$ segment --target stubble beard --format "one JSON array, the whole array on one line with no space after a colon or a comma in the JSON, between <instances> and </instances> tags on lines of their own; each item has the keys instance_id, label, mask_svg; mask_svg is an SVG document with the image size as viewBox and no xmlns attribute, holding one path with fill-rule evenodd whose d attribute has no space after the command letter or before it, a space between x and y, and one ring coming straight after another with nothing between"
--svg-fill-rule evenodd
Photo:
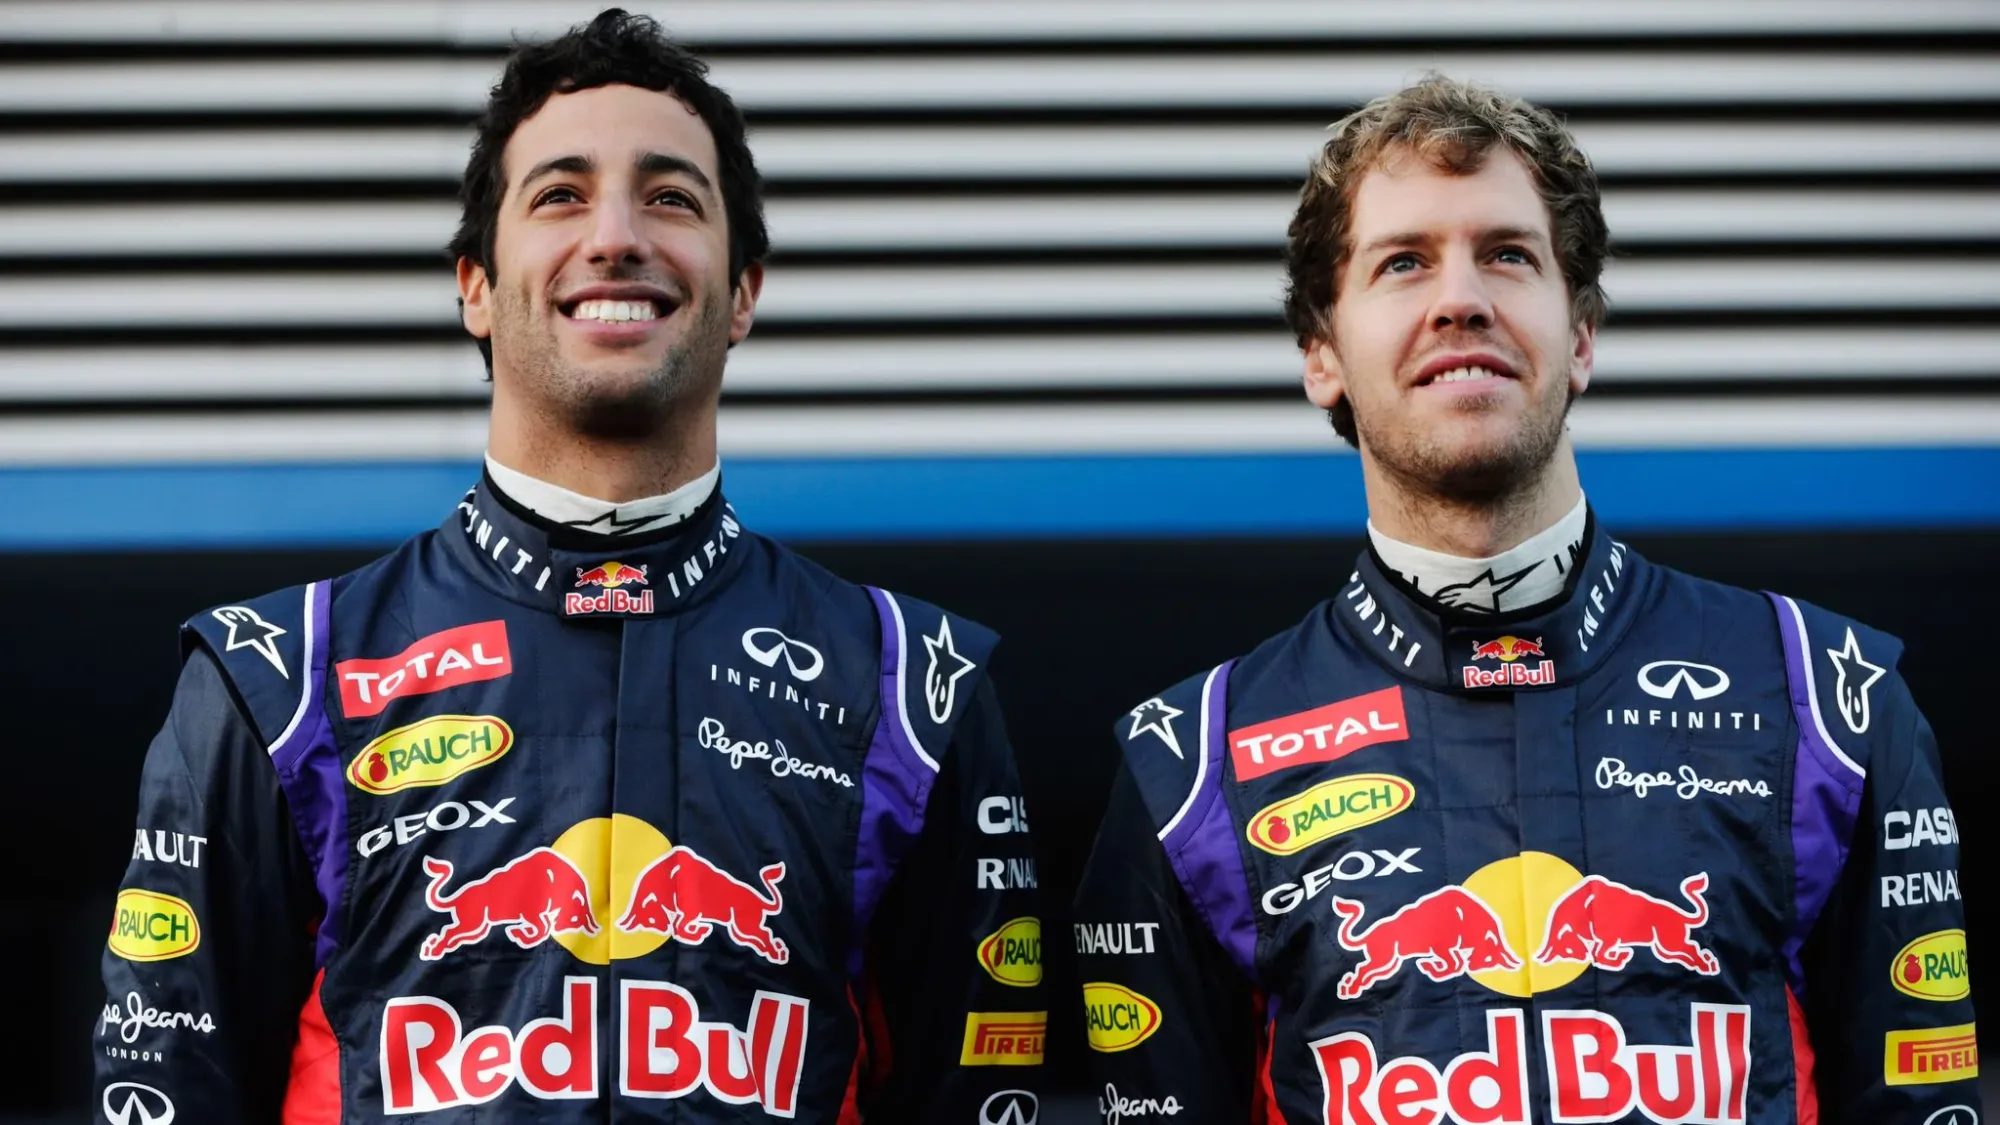
<instances>
[{"instance_id":1,"label":"stubble beard","mask_svg":"<svg viewBox=\"0 0 2000 1125\"><path fill-rule=\"evenodd\" d=\"M1550 379L1549 391L1534 401L1518 427L1500 441L1467 447L1469 443L1446 440L1434 431L1411 425L1371 425L1372 414L1357 408L1354 417L1358 441L1378 466L1408 493L1428 496L1454 506L1487 506L1506 501L1534 488L1560 448L1568 406L1567 386Z\"/></svg>"},{"instance_id":2,"label":"stubble beard","mask_svg":"<svg viewBox=\"0 0 2000 1125\"><path fill-rule=\"evenodd\" d=\"M726 292L704 302L697 318L679 339L669 344L658 365L647 371L610 373L578 366L562 358L552 327L533 324L530 299L524 293L500 304L496 328L512 327L511 335L521 342L516 370L528 393L553 420L576 434L602 440L629 441L652 438L672 428L675 417L689 405L702 402L718 392L727 356L730 306Z\"/></svg>"}]
</instances>

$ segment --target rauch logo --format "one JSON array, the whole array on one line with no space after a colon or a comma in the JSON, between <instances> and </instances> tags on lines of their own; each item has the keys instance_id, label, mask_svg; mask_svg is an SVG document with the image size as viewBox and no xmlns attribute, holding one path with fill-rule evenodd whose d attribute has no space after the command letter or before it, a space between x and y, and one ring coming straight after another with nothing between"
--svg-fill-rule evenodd
<instances>
[{"instance_id":1,"label":"rauch logo","mask_svg":"<svg viewBox=\"0 0 2000 1125\"><path fill-rule=\"evenodd\" d=\"M1314 786L1303 792L1267 806L1252 817L1246 833L1250 844L1272 854L1291 855L1329 837L1384 820L1409 808L1414 799L1414 785L1400 777L1378 774L1360 774L1334 779Z\"/></svg>"},{"instance_id":2,"label":"rauch logo","mask_svg":"<svg viewBox=\"0 0 2000 1125\"><path fill-rule=\"evenodd\" d=\"M1895 956L1891 973L1892 984L1901 993L1923 1000L1947 1002L1960 1000L1969 996L1966 939L1963 929L1952 929L1925 934L1903 947Z\"/></svg>"},{"instance_id":3,"label":"rauch logo","mask_svg":"<svg viewBox=\"0 0 2000 1125\"><path fill-rule=\"evenodd\" d=\"M353 785L369 793L384 795L415 787L441 785L470 770L487 765L505 755L514 743L513 731L503 720L492 716L439 715L385 733L368 744L352 761L346 774Z\"/></svg>"},{"instance_id":4,"label":"rauch logo","mask_svg":"<svg viewBox=\"0 0 2000 1125\"><path fill-rule=\"evenodd\" d=\"M109 941L111 951L125 960L139 962L160 961L179 957L195 951L200 942L200 925L189 903L177 897L140 889L127 889L118 894Z\"/></svg>"},{"instance_id":5,"label":"rauch logo","mask_svg":"<svg viewBox=\"0 0 2000 1125\"><path fill-rule=\"evenodd\" d=\"M1157 1004L1149 998L1125 986L1107 982L1093 982L1083 985L1089 1046L1094 1050L1105 1053L1121 1052L1137 1046L1157 1031L1162 1024L1162 1013Z\"/></svg>"},{"instance_id":6,"label":"rauch logo","mask_svg":"<svg viewBox=\"0 0 2000 1125\"><path fill-rule=\"evenodd\" d=\"M978 949L978 962L992 978L1001 984L1016 987L1032 987L1042 982L1042 938L1040 920L1034 917L1021 917L1010 920L982 941Z\"/></svg>"}]
</instances>

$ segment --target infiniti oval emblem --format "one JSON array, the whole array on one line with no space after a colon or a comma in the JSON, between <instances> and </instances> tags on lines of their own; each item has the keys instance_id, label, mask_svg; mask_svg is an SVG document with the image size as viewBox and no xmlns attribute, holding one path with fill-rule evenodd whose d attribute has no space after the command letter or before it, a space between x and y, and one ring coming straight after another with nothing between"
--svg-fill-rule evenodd
<instances>
[{"instance_id":1,"label":"infiniti oval emblem","mask_svg":"<svg viewBox=\"0 0 2000 1125\"><path fill-rule=\"evenodd\" d=\"M152 1087L133 1082L117 1082L107 1086L103 1093L102 1108L111 1125L171 1125L176 1115L173 1103L164 1093Z\"/></svg>"},{"instance_id":2,"label":"infiniti oval emblem","mask_svg":"<svg viewBox=\"0 0 2000 1125\"><path fill-rule=\"evenodd\" d=\"M1673 699L1684 684L1690 698L1697 701L1711 698L1725 692L1730 686L1730 678L1722 669L1709 665L1679 660L1662 660L1647 664L1638 670L1637 681L1646 693L1657 698Z\"/></svg>"},{"instance_id":3,"label":"infiniti oval emblem","mask_svg":"<svg viewBox=\"0 0 2000 1125\"><path fill-rule=\"evenodd\" d=\"M793 676L801 682L810 682L820 675L824 666L824 659L820 651L807 643L791 638L772 626L748 629L743 635L742 643L746 653L763 666L775 668L781 654ZM804 657L807 663L801 664L800 657Z\"/></svg>"}]
</instances>

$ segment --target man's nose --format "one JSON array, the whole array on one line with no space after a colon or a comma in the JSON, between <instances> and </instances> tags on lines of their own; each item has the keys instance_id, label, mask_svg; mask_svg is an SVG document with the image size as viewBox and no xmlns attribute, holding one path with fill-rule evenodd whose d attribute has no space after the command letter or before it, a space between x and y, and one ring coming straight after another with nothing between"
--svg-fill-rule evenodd
<instances>
[{"instance_id":1,"label":"man's nose","mask_svg":"<svg viewBox=\"0 0 2000 1125\"><path fill-rule=\"evenodd\" d=\"M644 245L639 236L636 208L624 201L603 201L594 209L588 249L591 261L614 262L638 260L644 257Z\"/></svg>"},{"instance_id":2,"label":"man's nose","mask_svg":"<svg viewBox=\"0 0 2000 1125\"><path fill-rule=\"evenodd\" d=\"M1485 278L1470 254L1452 254L1447 256L1440 269L1438 284L1431 320L1434 330L1459 329L1483 329L1491 327L1494 318L1491 295Z\"/></svg>"}]
</instances>

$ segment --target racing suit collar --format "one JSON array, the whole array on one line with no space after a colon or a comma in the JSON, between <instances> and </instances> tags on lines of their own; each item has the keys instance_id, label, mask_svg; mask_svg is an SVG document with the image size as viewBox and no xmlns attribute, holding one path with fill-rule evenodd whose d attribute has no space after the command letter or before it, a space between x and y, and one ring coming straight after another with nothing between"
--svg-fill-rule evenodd
<instances>
[{"instance_id":1,"label":"racing suit collar","mask_svg":"<svg viewBox=\"0 0 2000 1125\"><path fill-rule=\"evenodd\" d=\"M734 511L718 489L689 519L663 532L614 539L547 523L509 501L484 475L445 522L441 533L448 551L464 565L478 583L515 602L565 617L644 617L670 615L700 599L732 578L744 546Z\"/></svg>"},{"instance_id":2,"label":"racing suit collar","mask_svg":"<svg viewBox=\"0 0 2000 1125\"><path fill-rule=\"evenodd\" d=\"M1446 609L1411 591L1380 565L1370 550L1364 550L1348 583L1330 604L1329 612L1351 639L1396 674L1433 688L1478 694L1555 686L1580 680L1600 664L1625 632L1651 571L1640 556L1605 533L1593 516L1584 554L1558 598L1508 614L1474 616Z\"/></svg>"}]
</instances>

